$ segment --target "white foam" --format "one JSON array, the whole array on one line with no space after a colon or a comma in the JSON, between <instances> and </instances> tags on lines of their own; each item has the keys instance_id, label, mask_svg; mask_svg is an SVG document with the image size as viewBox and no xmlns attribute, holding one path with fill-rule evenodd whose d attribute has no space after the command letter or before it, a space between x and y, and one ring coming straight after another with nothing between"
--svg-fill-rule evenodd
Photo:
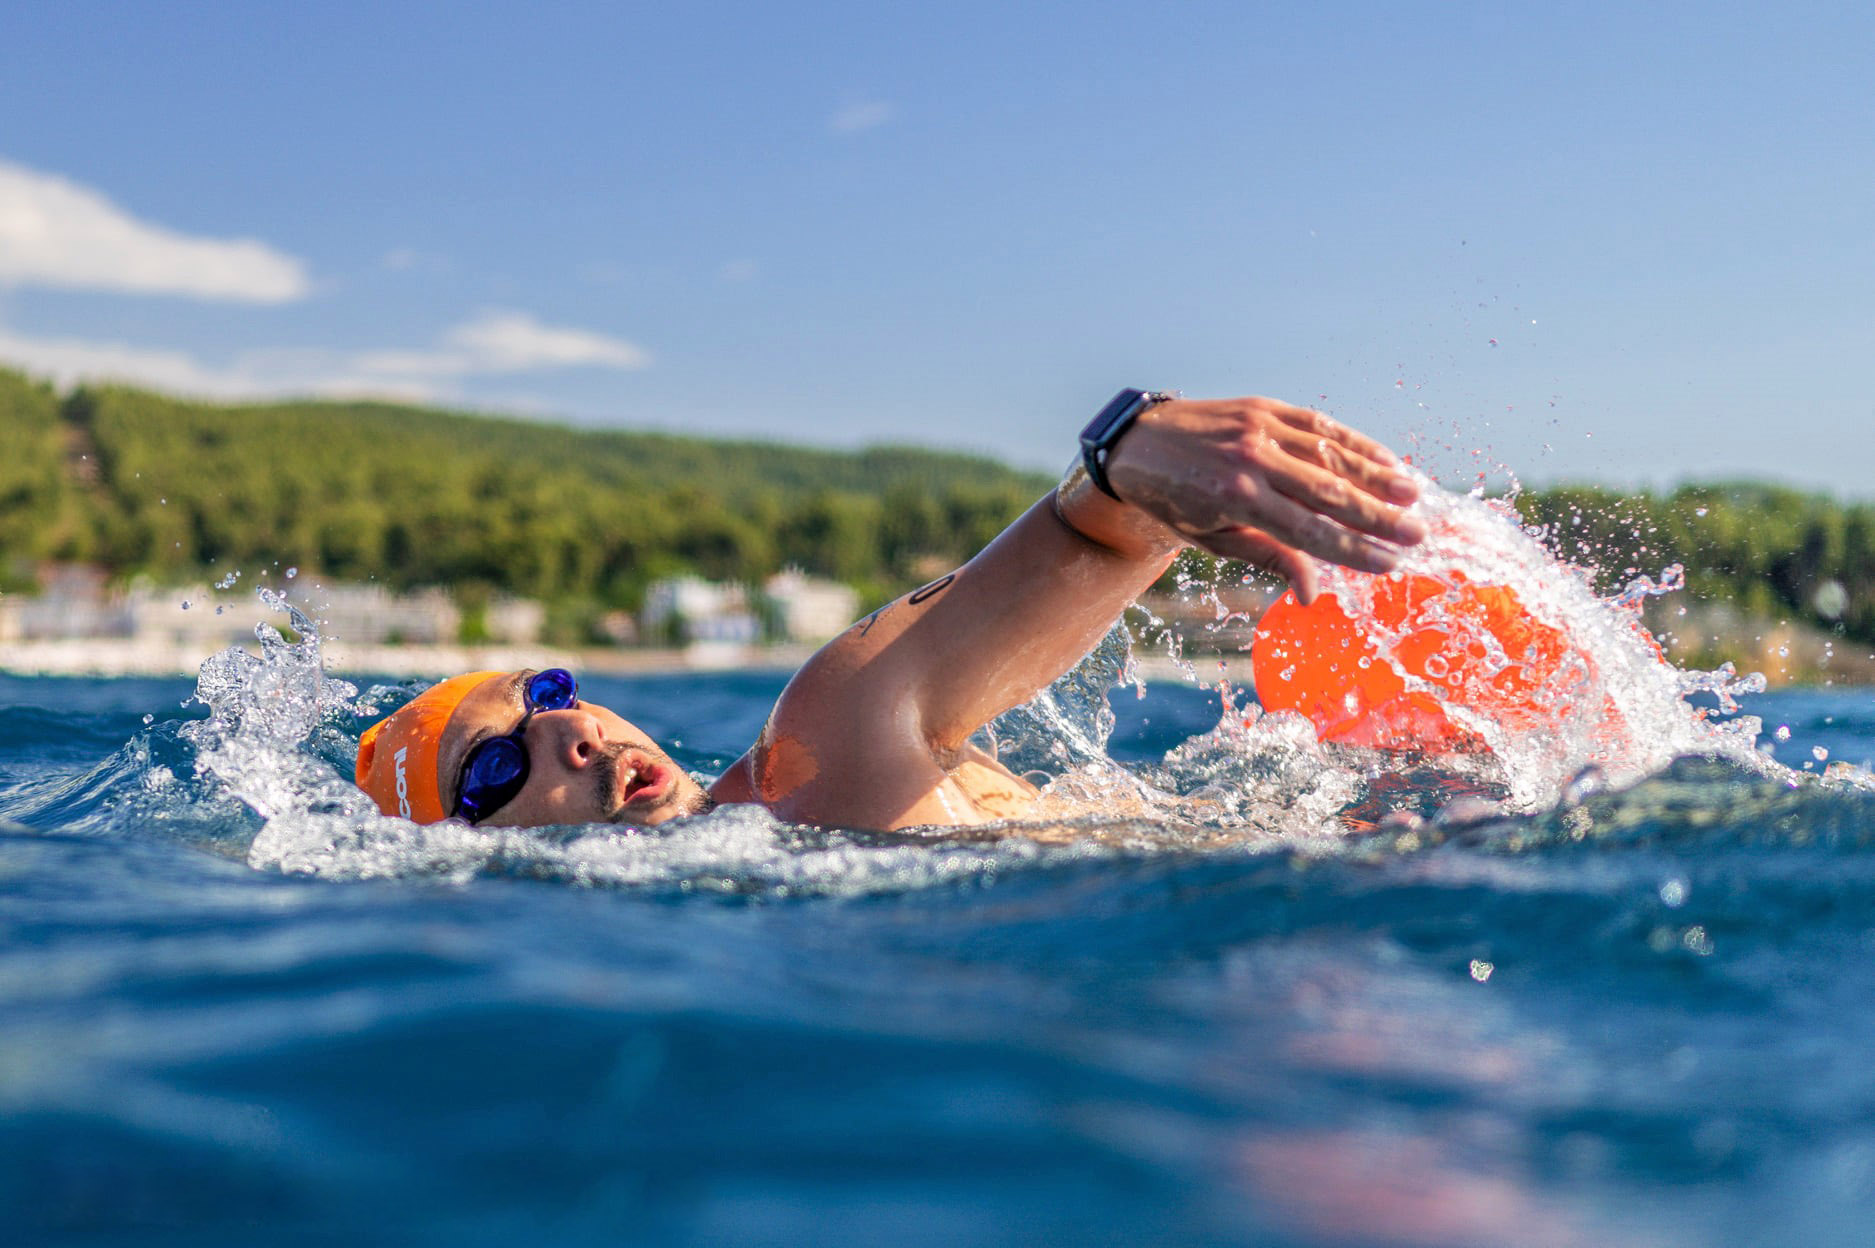
<instances>
[{"instance_id":1,"label":"white foam","mask_svg":"<svg viewBox=\"0 0 1875 1248\"><path fill-rule=\"evenodd\" d=\"M1737 678L1727 668L1715 673L1681 671L1662 659L1643 631L1633 607L1644 597L1678 587L1679 568L1665 569L1660 583L1639 579L1608 600L1596 595L1585 572L1560 563L1524 528L1509 502L1455 495L1422 480L1423 495L1415 510L1429 523L1429 539L1408 551L1392 577L1417 575L1455 586L1458 573L1471 583L1508 586L1535 620L1565 635L1580 658L1547 673L1533 700L1567 710L1536 725L1507 725L1486 711L1446 700L1444 688L1413 675L1389 651L1398 639L1374 616L1373 603L1380 578L1324 565L1322 591L1335 593L1346 613L1379 642L1384 657L1410 689L1438 697L1451 720L1485 740L1500 768L1514 808L1529 811L1553 806L1570 780L1587 767L1600 768L1614 785L1632 782L1687 754L1715 754L1756 768L1762 761L1753 749L1761 723L1747 715L1716 723L1686 702L1686 693L1713 692L1729 710L1734 695L1763 689L1762 677ZM1436 602L1420 624L1437 618L1456 648L1471 646L1485 654L1484 671L1516 662L1488 630L1457 615L1438 617Z\"/></svg>"}]
</instances>

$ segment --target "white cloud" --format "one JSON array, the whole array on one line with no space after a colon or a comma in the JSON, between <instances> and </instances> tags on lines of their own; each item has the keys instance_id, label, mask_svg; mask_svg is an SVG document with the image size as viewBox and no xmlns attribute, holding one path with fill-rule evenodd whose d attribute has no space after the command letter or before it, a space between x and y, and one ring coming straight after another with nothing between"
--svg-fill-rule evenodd
<instances>
[{"instance_id":1,"label":"white cloud","mask_svg":"<svg viewBox=\"0 0 1875 1248\"><path fill-rule=\"evenodd\" d=\"M67 180L0 160L0 285L27 285L276 304L303 297L311 287L302 262L255 240L193 237L135 219L100 193Z\"/></svg>"},{"instance_id":2,"label":"white cloud","mask_svg":"<svg viewBox=\"0 0 1875 1248\"><path fill-rule=\"evenodd\" d=\"M64 385L87 379L133 379L158 388L195 393L218 393L213 372L204 369L187 353L134 347L126 344L55 338L31 338L0 330L0 358Z\"/></svg>"},{"instance_id":3,"label":"white cloud","mask_svg":"<svg viewBox=\"0 0 1875 1248\"><path fill-rule=\"evenodd\" d=\"M122 382L182 395L221 399L248 399L296 395L367 395L416 401L441 397L439 390L412 379L348 369L345 357L322 352L280 351L247 353L222 366L210 365L183 351L147 348L122 343L68 338L35 338L0 329L0 360L66 387L81 382Z\"/></svg>"},{"instance_id":4,"label":"white cloud","mask_svg":"<svg viewBox=\"0 0 1875 1248\"><path fill-rule=\"evenodd\" d=\"M359 353L351 357L352 363L366 374L409 377L442 377L459 376L471 371L468 360L452 352L409 349L388 349Z\"/></svg>"},{"instance_id":5,"label":"white cloud","mask_svg":"<svg viewBox=\"0 0 1875 1248\"><path fill-rule=\"evenodd\" d=\"M446 332L441 350L384 350L360 354L353 359L354 366L370 373L422 377L521 372L564 367L601 367L629 371L649 367L651 355L633 343L591 331L545 325L525 313L491 310Z\"/></svg>"},{"instance_id":6,"label":"white cloud","mask_svg":"<svg viewBox=\"0 0 1875 1248\"><path fill-rule=\"evenodd\" d=\"M650 354L634 344L590 331L544 325L524 313L492 311L446 331L439 349L350 352L284 348L245 352L220 365L206 363L187 352L84 339L31 337L0 328L0 359L65 386L86 381L121 381L186 395L228 399L275 397L285 395L364 395L415 400L445 399L454 393L451 383L476 375L509 374L579 366L634 370L649 366Z\"/></svg>"},{"instance_id":7,"label":"white cloud","mask_svg":"<svg viewBox=\"0 0 1875 1248\"><path fill-rule=\"evenodd\" d=\"M551 367L593 366L627 370L643 369L651 362L648 353L632 343L585 330L547 326L523 313L493 311L451 330L445 340L474 361L472 371L509 372Z\"/></svg>"},{"instance_id":8,"label":"white cloud","mask_svg":"<svg viewBox=\"0 0 1875 1248\"><path fill-rule=\"evenodd\" d=\"M896 111L891 104L876 99L851 103L836 111L828 122L829 128L835 134L853 134L877 128L895 119Z\"/></svg>"}]
</instances>

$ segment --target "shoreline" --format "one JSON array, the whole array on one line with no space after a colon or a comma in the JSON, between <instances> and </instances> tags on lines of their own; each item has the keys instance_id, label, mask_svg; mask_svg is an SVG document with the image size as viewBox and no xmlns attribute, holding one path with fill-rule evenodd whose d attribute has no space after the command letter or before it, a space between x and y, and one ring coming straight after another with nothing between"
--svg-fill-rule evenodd
<instances>
[{"instance_id":1,"label":"shoreline","mask_svg":"<svg viewBox=\"0 0 1875 1248\"><path fill-rule=\"evenodd\" d=\"M359 645L333 642L322 645L326 671L339 675L439 678L467 671L564 666L575 671L627 676L739 671L793 673L819 648L807 643L646 648L513 646ZM189 678L197 675L204 660L230 647L92 638L0 643L0 673L17 676ZM1159 653L1136 654L1135 668L1143 681L1191 683L1190 672L1207 681L1223 675L1234 683L1249 684L1250 664L1248 654L1196 655L1179 664ZM242 642L238 648L258 656L259 642Z\"/></svg>"},{"instance_id":2,"label":"shoreline","mask_svg":"<svg viewBox=\"0 0 1875 1248\"><path fill-rule=\"evenodd\" d=\"M401 679L441 678L467 671L557 667L603 675L642 676L724 672L793 673L818 649L808 642L776 645L699 645L686 648L390 645L356 645L332 641L324 645L325 670L339 676L383 676ZM93 677L194 678L205 660L228 646L110 639L0 642L0 674L18 677ZM1198 653L1175 662L1155 647L1152 652L1134 654L1134 668L1142 682L1192 685L1224 679L1244 689L1253 686L1249 653ZM1826 676L1829 688L1875 688L1875 674L1866 662L1850 661ZM1770 688L1825 687L1824 680L1778 679L1772 664ZM258 655L259 642L244 642L239 648Z\"/></svg>"}]
</instances>

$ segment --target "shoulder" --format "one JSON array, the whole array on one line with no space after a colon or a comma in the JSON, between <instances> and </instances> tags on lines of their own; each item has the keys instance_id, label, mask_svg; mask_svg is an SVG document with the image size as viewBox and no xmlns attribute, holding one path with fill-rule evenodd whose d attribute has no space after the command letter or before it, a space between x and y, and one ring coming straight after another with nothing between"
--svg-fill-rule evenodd
<instances>
[{"instance_id":1,"label":"shoulder","mask_svg":"<svg viewBox=\"0 0 1875 1248\"><path fill-rule=\"evenodd\" d=\"M718 781L718 800L756 801L786 820L874 827L891 827L907 803L928 792L945 774L924 734L915 705L880 656L862 621L822 649L798 671L778 700L752 748Z\"/></svg>"}]
</instances>

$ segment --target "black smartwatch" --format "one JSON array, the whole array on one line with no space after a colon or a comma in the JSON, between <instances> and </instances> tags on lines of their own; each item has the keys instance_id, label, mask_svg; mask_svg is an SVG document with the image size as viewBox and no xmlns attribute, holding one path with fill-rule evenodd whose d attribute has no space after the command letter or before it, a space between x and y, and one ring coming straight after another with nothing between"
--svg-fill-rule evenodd
<instances>
[{"instance_id":1,"label":"black smartwatch","mask_svg":"<svg viewBox=\"0 0 1875 1248\"><path fill-rule=\"evenodd\" d=\"M1098 488L1111 497L1120 499L1107 478L1106 463L1113 449L1142 413L1155 405L1177 397L1175 392L1147 391L1136 389L1123 389L1089 422L1080 435L1083 462L1090 477Z\"/></svg>"}]
</instances>

